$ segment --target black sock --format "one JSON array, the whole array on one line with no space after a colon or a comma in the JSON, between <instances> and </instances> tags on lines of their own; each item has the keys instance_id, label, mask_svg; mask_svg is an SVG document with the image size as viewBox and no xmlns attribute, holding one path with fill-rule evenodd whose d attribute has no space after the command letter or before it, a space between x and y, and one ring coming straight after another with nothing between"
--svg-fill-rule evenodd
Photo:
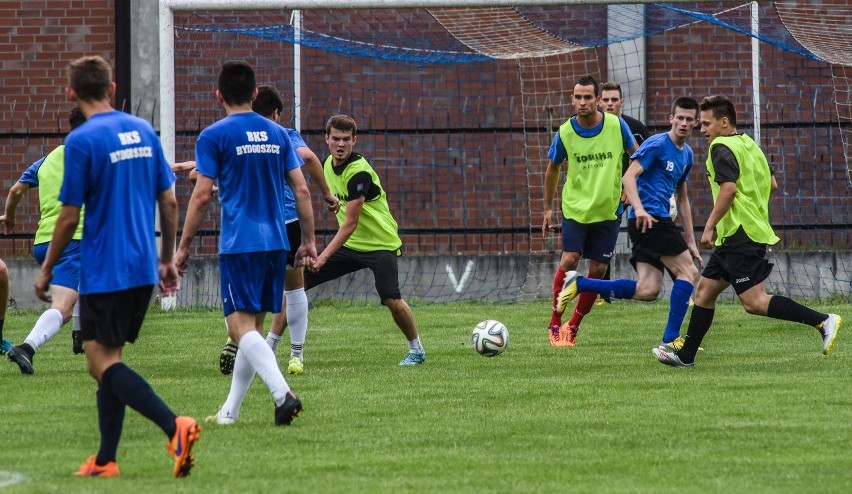
<instances>
[{"instance_id":1,"label":"black sock","mask_svg":"<svg viewBox=\"0 0 852 494\"><path fill-rule=\"evenodd\" d=\"M159 426L170 439L176 431L175 421L176 416L141 376L128 367L122 361L108 368L104 373L103 384L107 384L112 393L124 404L130 407Z\"/></svg>"},{"instance_id":2,"label":"black sock","mask_svg":"<svg viewBox=\"0 0 852 494\"><path fill-rule=\"evenodd\" d=\"M123 423L126 407L109 389L108 385L105 385L103 381L107 380L106 376L110 369L104 374L104 379L98 389L97 393L98 416L99 428L101 436L100 448L97 454L96 461L97 465L103 466L110 462L116 460L117 450L123 427Z\"/></svg>"},{"instance_id":3,"label":"black sock","mask_svg":"<svg viewBox=\"0 0 852 494\"><path fill-rule=\"evenodd\" d=\"M815 327L822 323L828 316L804 306L787 297L775 295L770 298L767 311L767 316L772 318L794 322L805 324Z\"/></svg>"},{"instance_id":4,"label":"black sock","mask_svg":"<svg viewBox=\"0 0 852 494\"><path fill-rule=\"evenodd\" d=\"M0 342L2 342L3 338L3 327L5 319L0 319Z\"/></svg>"},{"instance_id":5,"label":"black sock","mask_svg":"<svg viewBox=\"0 0 852 494\"><path fill-rule=\"evenodd\" d=\"M694 304L691 314L688 327L687 332L683 346L677 353L682 362L689 364L694 362L697 351L704 337L710 328L714 317L715 308L704 308Z\"/></svg>"}]
</instances>

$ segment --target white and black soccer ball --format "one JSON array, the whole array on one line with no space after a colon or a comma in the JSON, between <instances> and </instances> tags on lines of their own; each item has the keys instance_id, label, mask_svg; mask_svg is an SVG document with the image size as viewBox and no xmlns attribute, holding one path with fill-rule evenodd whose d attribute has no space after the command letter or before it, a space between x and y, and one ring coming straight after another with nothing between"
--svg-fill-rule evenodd
<instances>
[{"instance_id":1,"label":"white and black soccer ball","mask_svg":"<svg viewBox=\"0 0 852 494\"><path fill-rule=\"evenodd\" d=\"M495 320L486 320L481 322L473 329L472 336L472 343L477 352L481 355L488 357L496 356L502 353L508 345L509 339L509 334L508 330L504 324Z\"/></svg>"}]
</instances>

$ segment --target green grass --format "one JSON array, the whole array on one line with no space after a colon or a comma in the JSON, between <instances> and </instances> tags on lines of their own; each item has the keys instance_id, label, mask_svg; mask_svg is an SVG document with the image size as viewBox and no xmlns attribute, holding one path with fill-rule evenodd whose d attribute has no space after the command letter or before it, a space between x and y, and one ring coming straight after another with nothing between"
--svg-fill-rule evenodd
<instances>
[{"instance_id":1,"label":"green grass","mask_svg":"<svg viewBox=\"0 0 852 494\"><path fill-rule=\"evenodd\" d=\"M298 493L451 492L619 492L751 493L852 492L852 351L852 338L844 327L833 356L821 356L819 334L804 326L748 315L737 305L722 305L694 369L672 369L656 362L649 351L661 336L668 304L619 303L594 309L584 322L575 348L549 348L545 327L549 311L545 303L418 305L413 308L429 358L425 365L409 369L396 366L407 348L385 308L377 305L322 305L311 310L305 374L288 379L306 407L291 427L273 427L273 402L261 380L254 381L236 426L206 425L196 451L196 467L189 478L173 480L163 434L150 422L128 409L118 460L122 473L120 479L77 479L70 475L98 446L94 383L86 373L83 356L72 356L67 329L35 355L35 376L22 376L14 364L0 361L0 425L0 493L294 492ZM145 377L175 412L203 419L225 401L230 380L219 373L216 360L225 336L220 312L193 311L166 313L151 309L139 342L125 349L125 361ZM497 358L481 358L469 345L470 330L482 319L501 319L511 331L510 348ZM33 312L15 312L7 317L5 335L20 342L38 316ZM818 310L842 313L852 323L850 305L826 305ZM279 362L287 364L287 337L279 349Z\"/></svg>"}]
</instances>

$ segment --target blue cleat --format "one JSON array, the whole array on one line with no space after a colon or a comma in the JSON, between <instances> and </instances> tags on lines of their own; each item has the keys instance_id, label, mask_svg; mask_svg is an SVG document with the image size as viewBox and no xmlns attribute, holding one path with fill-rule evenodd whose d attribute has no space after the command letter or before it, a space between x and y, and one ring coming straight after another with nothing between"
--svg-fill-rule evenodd
<instances>
[{"instance_id":1,"label":"blue cleat","mask_svg":"<svg viewBox=\"0 0 852 494\"><path fill-rule=\"evenodd\" d=\"M419 365L424 363L426 359L426 355L424 351L409 350L405 357L400 361L399 366L408 366Z\"/></svg>"},{"instance_id":2,"label":"blue cleat","mask_svg":"<svg viewBox=\"0 0 852 494\"><path fill-rule=\"evenodd\" d=\"M10 341L3 339L0 343L0 355L5 355L12 347L12 345Z\"/></svg>"}]
</instances>

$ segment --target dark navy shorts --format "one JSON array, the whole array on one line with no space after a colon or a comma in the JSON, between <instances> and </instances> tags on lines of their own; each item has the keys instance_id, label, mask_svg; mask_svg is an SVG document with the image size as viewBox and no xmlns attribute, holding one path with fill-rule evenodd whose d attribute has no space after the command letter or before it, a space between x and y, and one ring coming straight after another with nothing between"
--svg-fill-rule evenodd
<instances>
[{"instance_id":1,"label":"dark navy shorts","mask_svg":"<svg viewBox=\"0 0 852 494\"><path fill-rule=\"evenodd\" d=\"M620 219L586 224L562 217L562 252L578 252L585 258L606 264L610 263L618 237L620 225Z\"/></svg>"},{"instance_id":2,"label":"dark navy shorts","mask_svg":"<svg viewBox=\"0 0 852 494\"><path fill-rule=\"evenodd\" d=\"M94 340L101 344L112 347L122 347L127 342L135 342L151 301L154 285L146 285L115 292L81 295L79 299L80 309L80 336L83 341Z\"/></svg>"}]
</instances>

